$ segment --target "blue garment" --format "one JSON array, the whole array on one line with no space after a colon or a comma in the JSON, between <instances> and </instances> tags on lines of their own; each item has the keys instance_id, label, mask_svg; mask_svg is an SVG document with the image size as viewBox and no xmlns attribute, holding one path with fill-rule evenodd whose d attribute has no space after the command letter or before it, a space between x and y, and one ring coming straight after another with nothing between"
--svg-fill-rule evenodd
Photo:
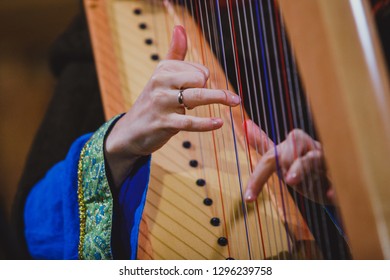
<instances>
[{"instance_id":1,"label":"blue garment","mask_svg":"<svg viewBox=\"0 0 390 280\"><path fill-rule=\"evenodd\" d=\"M78 248L80 233L79 207L77 193L78 184L77 179L78 163L81 150L93 134L87 134L77 139L72 145L65 159L57 164L48 171L45 177L34 186L26 201L24 213L25 229L25 236L31 256L35 259L78 259ZM121 227L123 232L124 242L131 252L131 258L135 259L138 243L138 231L146 198L147 186L149 182L150 166L150 156L138 162L130 176L124 183L119 194L119 215L124 218Z\"/></svg>"}]
</instances>

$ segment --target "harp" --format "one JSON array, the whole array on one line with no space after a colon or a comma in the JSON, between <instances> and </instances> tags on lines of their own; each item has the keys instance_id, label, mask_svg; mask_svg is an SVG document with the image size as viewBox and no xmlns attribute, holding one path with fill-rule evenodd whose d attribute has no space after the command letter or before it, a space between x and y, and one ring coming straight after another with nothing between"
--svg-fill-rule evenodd
<instances>
[{"instance_id":1,"label":"harp","mask_svg":"<svg viewBox=\"0 0 390 280\"><path fill-rule=\"evenodd\" d=\"M225 3L230 21L236 21L254 37L258 36L280 42L281 52L295 53L293 58L286 55L285 64L296 60L307 97L311 105L317 129L321 139L341 210L341 217L353 258L364 259L390 258L389 232L390 210L387 201L390 195L387 185L390 180L385 161L390 155L390 101L388 79L368 4L362 0L325 1L317 0L245 1L259 15L269 14L263 21L272 20L276 23L274 32L279 31L279 38L262 29L249 27L263 24L245 9L241 10L233 4L240 1L204 1L85 0L85 4L99 77L106 117L109 118L130 108L143 88L160 59L166 53L173 25L180 24L186 28L189 38L188 59L207 65L211 72L208 87L233 89L227 78L226 64L220 63L223 44L213 42L212 33L217 34L222 30L220 4ZM231 111L214 106L192 110L187 113L221 116L226 123L220 131L199 134L182 132L173 138L160 150L153 155L151 180L139 238L138 259L204 259L325 258L329 252L320 250L312 229L320 227L322 222L308 216L292 193L276 175L270 179L256 203L249 205L242 202L242 193L252 169L259 159L257 151L249 147L242 122L249 117L243 108ZM240 41L244 53L252 39L229 29L231 41ZM285 23L292 48L288 47L283 29L278 24ZM209 17L206 6L210 8L215 17ZM239 92L241 81L237 79L235 86ZM243 24L238 17L249 19ZM254 67L248 76L258 72ZM235 65L240 64L240 59L235 57ZM238 53L237 44L232 53ZM329 236L325 243L333 242ZM297 82L296 91L302 86ZM295 79L292 74L287 81ZM271 7L281 9L274 12Z\"/></svg>"}]
</instances>

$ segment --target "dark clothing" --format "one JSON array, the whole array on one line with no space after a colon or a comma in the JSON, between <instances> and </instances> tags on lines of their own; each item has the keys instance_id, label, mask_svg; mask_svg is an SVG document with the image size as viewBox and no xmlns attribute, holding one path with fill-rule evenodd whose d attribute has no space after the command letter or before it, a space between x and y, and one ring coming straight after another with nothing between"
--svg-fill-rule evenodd
<instances>
[{"instance_id":1,"label":"dark clothing","mask_svg":"<svg viewBox=\"0 0 390 280\"><path fill-rule=\"evenodd\" d=\"M23 246L21 257L23 259L29 258L23 235L23 220L24 202L30 190L54 164L65 158L71 144L80 136L89 132L95 131L105 122L97 77L86 20L83 11L80 15L76 16L69 28L54 42L50 55L50 63L53 74L58 78L58 82L46 113L32 145L19 185L14 206L14 218L18 234L18 240Z\"/></svg>"}]
</instances>

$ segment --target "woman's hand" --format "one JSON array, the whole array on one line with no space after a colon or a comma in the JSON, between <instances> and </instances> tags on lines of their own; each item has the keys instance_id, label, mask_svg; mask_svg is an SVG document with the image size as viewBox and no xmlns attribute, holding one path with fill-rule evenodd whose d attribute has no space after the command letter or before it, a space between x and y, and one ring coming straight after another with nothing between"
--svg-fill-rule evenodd
<instances>
[{"instance_id":1,"label":"woman's hand","mask_svg":"<svg viewBox=\"0 0 390 280\"><path fill-rule=\"evenodd\" d=\"M258 126L251 121L247 121L249 143L252 147L265 147L265 152L262 156L249 180L245 195L246 201L254 201L261 191L264 185L272 174L277 171L278 164L281 172L279 174L286 183L305 196L314 201L321 203L333 203L334 197L333 190L328 179L321 144L313 139L302 130L295 129L289 133L285 141L275 147L272 142Z\"/></svg>"},{"instance_id":2,"label":"woman's hand","mask_svg":"<svg viewBox=\"0 0 390 280\"><path fill-rule=\"evenodd\" d=\"M140 156L149 155L160 148L173 136L182 130L203 132L218 129L224 124L220 118L203 118L185 115L185 107L189 108L216 103L234 107L240 103L239 97L234 93L224 90L205 89L209 75L209 71L204 65L183 61L186 55L187 49L186 33L183 27L177 25L174 29L171 45L166 60L161 61L149 81L131 109L116 123L106 140L106 157L115 185L119 187L130 171L133 164ZM182 90L183 104L179 104L179 94Z\"/></svg>"}]
</instances>

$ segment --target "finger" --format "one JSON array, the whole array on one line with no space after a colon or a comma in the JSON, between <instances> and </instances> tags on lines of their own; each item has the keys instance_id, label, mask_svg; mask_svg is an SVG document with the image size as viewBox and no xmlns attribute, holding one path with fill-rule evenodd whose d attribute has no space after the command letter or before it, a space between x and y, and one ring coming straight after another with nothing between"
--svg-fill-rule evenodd
<instances>
[{"instance_id":1,"label":"finger","mask_svg":"<svg viewBox=\"0 0 390 280\"><path fill-rule=\"evenodd\" d=\"M186 32L183 26L175 26L173 30L173 33L170 47L166 56L166 59L171 60L184 60L187 52L187 41Z\"/></svg>"},{"instance_id":2,"label":"finger","mask_svg":"<svg viewBox=\"0 0 390 280\"><path fill-rule=\"evenodd\" d=\"M326 193L326 197L330 203L335 205L336 203L336 197L334 188L330 187L329 187L328 191Z\"/></svg>"},{"instance_id":3,"label":"finger","mask_svg":"<svg viewBox=\"0 0 390 280\"><path fill-rule=\"evenodd\" d=\"M272 140L268 137L266 133L258 127L256 123L255 123L251 120L246 120L245 124L247 129L249 143L251 147L255 148L258 153L263 154L267 151L268 151L270 146L274 146Z\"/></svg>"},{"instance_id":4,"label":"finger","mask_svg":"<svg viewBox=\"0 0 390 280\"><path fill-rule=\"evenodd\" d=\"M293 129L288 135L285 141L280 144L280 150L279 159L280 164L283 169L288 170L295 160L299 157L304 155L311 150L317 149L316 145L316 141L315 141L306 133L302 130L298 129Z\"/></svg>"},{"instance_id":5,"label":"finger","mask_svg":"<svg viewBox=\"0 0 390 280\"><path fill-rule=\"evenodd\" d=\"M213 104L221 104L229 106L236 106L240 104L240 100L239 96L232 92L225 90L220 90L201 88L189 88L182 91L183 96L183 103L186 107L190 109L194 108L198 106Z\"/></svg>"},{"instance_id":6,"label":"finger","mask_svg":"<svg viewBox=\"0 0 390 280\"><path fill-rule=\"evenodd\" d=\"M265 154L258 163L256 167L249 180L245 193L244 197L247 202L255 201L268 179L276 170L276 159L274 151L271 150Z\"/></svg>"},{"instance_id":7,"label":"finger","mask_svg":"<svg viewBox=\"0 0 390 280\"><path fill-rule=\"evenodd\" d=\"M159 72L154 75L151 80L153 87L157 88L159 87L175 89L197 88L201 88L205 86L208 78L202 71L184 71L180 72Z\"/></svg>"},{"instance_id":8,"label":"finger","mask_svg":"<svg viewBox=\"0 0 390 280\"><path fill-rule=\"evenodd\" d=\"M307 151L316 149L320 149L320 143L316 141L310 136L307 133L300 129L293 129L288 135L286 140L294 147L296 155L299 156L306 154Z\"/></svg>"},{"instance_id":9,"label":"finger","mask_svg":"<svg viewBox=\"0 0 390 280\"><path fill-rule=\"evenodd\" d=\"M201 64L194 62L187 61L171 60L163 60L161 61L160 61L157 67L158 70L161 70L167 72L180 72L201 71L207 77L209 77L210 73L209 69L205 66Z\"/></svg>"},{"instance_id":10,"label":"finger","mask_svg":"<svg viewBox=\"0 0 390 280\"><path fill-rule=\"evenodd\" d=\"M183 115L175 114L174 117L175 119L171 122L172 124L172 129L177 130L183 131L200 132L211 131L219 128L222 127L223 123L222 119L216 118L206 118L198 117L187 115Z\"/></svg>"},{"instance_id":11,"label":"finger","mask_svg":"<svg viewBox=\"0 0 390 280\"><path fill-rule=\"evenodd\" d=\"M285 179L286 183L293 186L301 183L303 179L311 173L315 174L316 173L324 173L323 171L324 166L323 163L322 152L319 150L312 150L307 153L303 156L298 158L294 161L286 174Z\"/></svg>"}]
</instances>

